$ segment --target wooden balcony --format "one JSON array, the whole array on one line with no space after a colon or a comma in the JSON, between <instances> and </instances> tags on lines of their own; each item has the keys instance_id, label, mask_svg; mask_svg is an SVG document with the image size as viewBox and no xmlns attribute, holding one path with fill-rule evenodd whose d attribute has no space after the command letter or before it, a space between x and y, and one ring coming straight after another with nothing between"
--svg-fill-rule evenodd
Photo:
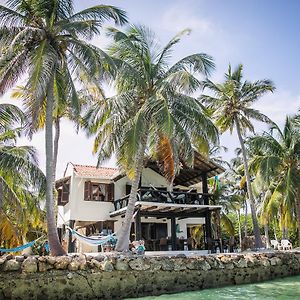
<instances>
[{"instance_id":1,"label":"wooden balcony","mask_svg":"<svg viewBox=\"0 0 300 300\"><path fill-rule=\"evenodd\" d=\"M211 196L211 194L205 193L199 193L192 191L177 191L169 192L169 191L147 188L142 188L138 190L137 201L142 202L148 202L169 204L192 205L208 205L209 199ZM120 199L114 201L115 211L119 210L123 208L127 207L130 195L126 195L126 196Z\"/></svg>"}]
</instances>

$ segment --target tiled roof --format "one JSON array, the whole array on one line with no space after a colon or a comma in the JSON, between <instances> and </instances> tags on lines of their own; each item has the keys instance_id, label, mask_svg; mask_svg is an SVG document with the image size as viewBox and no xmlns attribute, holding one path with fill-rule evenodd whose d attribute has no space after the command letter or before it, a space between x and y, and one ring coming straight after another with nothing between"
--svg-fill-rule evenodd
<instances>
[{"instance_id":1,"label":"tiled roof","mask_svg":"<svg viewBox=\"0 0 300 300\"><path fill-rule=\"evenodd\" d=\"M120 171L116 168L104 167L99 167L83 165L74 164L74 170L77 175L83 177L94 177L105 178L110 179Z\"/></svg>"}]
</instances>

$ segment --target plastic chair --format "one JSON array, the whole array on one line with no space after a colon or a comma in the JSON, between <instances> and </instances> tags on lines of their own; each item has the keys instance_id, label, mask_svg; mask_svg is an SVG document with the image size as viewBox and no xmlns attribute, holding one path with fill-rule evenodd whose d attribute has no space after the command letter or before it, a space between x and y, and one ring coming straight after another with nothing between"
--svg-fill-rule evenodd
<instances>
[{"instance_id":1,"label":"plastic chair","mask_svg":"<svg viewBox=\"0 0 300 300\"><path fill-rule=\"evenodd\" d=\"M290 250L292 249L292 245L288 240L284 239L285 240L281 240L281 246L282 250Z\"/></svg>"},{"instance_id":2,"label":"plastic chair","mask_svg":"<svg viewBox=\"0 0 300 300\"><path fill-rule=\"evenodd\" d=\"M282 247L281 246L280 243L276 240L270 240L271 245L274 249L275 250L280 250L278 249Z\"/></svg>"}]
</instances>

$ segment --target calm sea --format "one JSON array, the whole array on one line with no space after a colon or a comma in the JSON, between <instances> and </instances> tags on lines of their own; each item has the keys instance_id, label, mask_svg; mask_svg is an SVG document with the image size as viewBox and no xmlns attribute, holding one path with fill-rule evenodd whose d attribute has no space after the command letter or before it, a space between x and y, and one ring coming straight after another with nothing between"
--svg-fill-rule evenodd
<instances>
[{"instance_id":1,"label":"calm sea","mask_svg":"<svg viewBox=\"0 0 300 300\"><path fill-rule=\"evenodd\" d=\"M135 298L137 299L150 300L197 300L217 300L222 299L239 300L243 299L264 300L272 300L270 299L283 300L287 299L292 300L300 300L300 276L296 276L292 277L289 277L282 279L260 283L226 287L222 288L202 290L203 291L188 292L150 297Z\"/></svg>"}]
</instances>

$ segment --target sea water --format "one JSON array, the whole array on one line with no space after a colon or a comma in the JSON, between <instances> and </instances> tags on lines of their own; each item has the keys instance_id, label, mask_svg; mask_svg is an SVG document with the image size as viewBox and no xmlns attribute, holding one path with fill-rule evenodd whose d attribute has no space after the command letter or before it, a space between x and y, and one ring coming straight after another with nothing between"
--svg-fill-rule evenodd
<instances>
[{"instance_id":1,"label":"sea water","mask_svg":"<svg viewBox=\"0 0 300 300\"><path fill-rule=\"evenodd\" d=\"M138 298L136 299L151 300L198 300L221 300L225 299L236 300L244 299L259 300L272 300L270 299L283 300L287 299L292 300L300 300L300 276L294 276L281 279L259 283L231 286L221 288L209 289L199 291L179 293L175 294L167 294L159 296L154 296Z\"/></svg>"}]
</instances>

